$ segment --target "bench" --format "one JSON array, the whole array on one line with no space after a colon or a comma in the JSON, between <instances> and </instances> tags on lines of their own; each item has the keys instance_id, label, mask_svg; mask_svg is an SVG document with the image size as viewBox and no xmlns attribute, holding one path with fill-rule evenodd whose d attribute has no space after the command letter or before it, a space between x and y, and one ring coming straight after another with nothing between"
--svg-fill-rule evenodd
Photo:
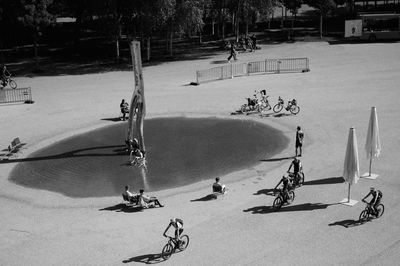
<instances>
[{"instance_id":1,"label":"bench","mask_svg":"<svg viewBox=\"0 0 400 266\"><path fill-rule=\"evenodd\" d=\"M19 150L23 145L20 140L18 136L16 139L15 137L9 146L8 145L7 152L1 159L2 160L8 159L12 154L18 152Z\"/></svg>"}]
</instances>

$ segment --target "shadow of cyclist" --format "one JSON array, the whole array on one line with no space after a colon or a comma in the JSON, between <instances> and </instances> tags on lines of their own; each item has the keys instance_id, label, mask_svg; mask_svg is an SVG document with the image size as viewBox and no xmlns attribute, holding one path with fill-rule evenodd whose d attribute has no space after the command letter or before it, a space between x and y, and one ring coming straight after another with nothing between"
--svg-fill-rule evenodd
<instances>
[{"instance_id":1,"label":"shadow of cyclist","mask_svg":"<svg viewBox=\"0 0 400 266\"><path fill-rule=\"evenodd\" d=\"M161 255L162 254L145 254L147 255L142 255L130 258L131 259L124 260L121 262L126 263L135 262L147 264L156 264L164 261L164 260Z\"/></svg>"},{"instance_id":2,"label":"shadow of cyclist","mask_svg":"<svg viewBox=\"0 0 400 266\"><path fill-rule=\"evenodd\" d=\"M346 219L348 220L337 221L333 223L330 223L329 226L339 225L344 227L347 228L358 226L363 224L363 222L358 220Z\"/></svg>"},{"instance_id":3,"label":"shadow of cyclist","mask_svg":"<svg viewBox=\"0 0 400 266\"><path fill-rule=\"evenodd\" d=\"M314 203L303 203L305 204L293 205L285 206L280 209L279 212L301 211L310 211L318 209L325 209L329 206L334 205L339 203L330 204ZM269 213L276 212L273 206L257 206L242 211L245 212L250 212L253 214L264 214Z\"/></svg>"}]
</instances>

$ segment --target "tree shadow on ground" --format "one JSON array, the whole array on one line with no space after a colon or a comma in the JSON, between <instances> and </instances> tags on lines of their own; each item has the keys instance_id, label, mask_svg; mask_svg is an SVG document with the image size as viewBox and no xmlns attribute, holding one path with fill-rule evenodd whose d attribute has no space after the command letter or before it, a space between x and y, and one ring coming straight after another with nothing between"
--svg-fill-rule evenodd
<instances>
[{"instance_id":1,"label":"tree shadow on ground","mask_svg":"<svg viewBox=\"0 0 400 266\"><path fill-rule=\"evenodd\" d=\"M125 260L121 261L124 263L127 263L134 262L148 264L156 264L164 261L164 260L161 255L162 254L147 254L145 255L141 255Z\"/></svg>"},{"instance_id":2,"label":"tree shadow on ground","mask_svg":"<svg viewBox=\"0 0 400 266\"><path fill-rule=\"evenodd\" d=\"M329 224L329 226L333 226L338 225L342 226L346 228L354 227L362 225L365 222L359 221L361 220L345 219L347 220L337 221L333 223Z\"/></svg>"},{"instance_id":3,"label":"tree shadow on ground","mask_svg":"<svg viewBox=\"0 0 400 266\"><path fill-rule=\"evenodd\" d=\"M290 157L285 157L277 158L263 159L259 161L268 162L273 162L292 159L296 156L292 156Z\"/></svg>"},{"instance_id":4,"label":"tree shadow on ground","mask_svg":"<svg viewBox=\"0 0 400 266\"><path fill-rule=\"evenodd\" d=\"M274 211L276 210L272 207L274 206L256 206L242 211L245 212L250 212L253 214L264 214L276 212L282 212L303 211L311 211L321 209L325 209L329 206L334 205L339 203L330 204L316 203L304 203L304 204L284 206L278 211Z\"/></svg>"},{"instance_id":5,"label":"tree shadow on ground","mask_svg":"<svg viewBox=\"0 0 400 266\"><path fill-rule=\"evenodd\" d=\"M344 181L343 177L331 177L329 178L321 179L309 181L306 181L302 184L305 185L324 185L331 184L344 183Z\"/></svg>"},{"instance_id":6,"label":"tree shadow on ground","mask_svg":"<svg viewBox=\"0 0 400 266\"><path fill-rule=\"evenodd\" d=\"M200 198L191 200L191 202L202 201L208 201L216 199L214 198L216 197L212 194L209 194L205 196Z\"/></svg>"},{"instance_id":7,"label":"tree shadow on ground","mask_svg":"<svg viewBox=\"0 0 400 266\"><path fill-rule=\"evenodd\" d=\"M25 162L35 161L46 160L59 159L75 157L87 157L110 156L118 156L126 154L125 152L120 152L124 150L122 149L115 149L110 153L97 153L79 154L79 153L93 150L102 149L121 148L126 147L123 145L113 145L109 146L101 146L82 149L74 150L59 154L55 155L44 156L38 157L32 157L17 159L13 159L0 161L0 164L12 163Z\"/></svg>"},{"instance_id":8,"label":"tree shadow on ground","mask_svg":"<svg viewBox=\"0 0 400 266\"><path fill-rule=\"evenodd\" d=\"M261 195L263 194L269 196L273 196L274 194L275 189L262 189L253 194L254 195Z\"/></svg>"},{"instance_id":9,"label":"tree shadow on ground","mask_svg":"<svg viewBox=\"0 0 400 266\"><path fill-rule=\"evenodd\" d=\"M127 206L127 205L123 203L119 203L119 204L112 206L100 209L98 210L101 211L112 211L130 213L139 212L143 211L143 208L139 206Z\"/></svg>"}]
</instances>

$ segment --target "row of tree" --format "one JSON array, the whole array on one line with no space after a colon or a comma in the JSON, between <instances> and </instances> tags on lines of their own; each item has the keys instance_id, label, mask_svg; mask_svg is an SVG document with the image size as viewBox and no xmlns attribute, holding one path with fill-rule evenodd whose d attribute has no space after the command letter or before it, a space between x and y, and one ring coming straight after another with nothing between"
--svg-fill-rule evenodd
<instances>
[{"instance_id":1,"label":"row of tree","mask_svg":"<svg viewBox=\"0 0 400 266\"><path fill-rule=\"evenodd\" d=\"M108 34L115 44L115 57L120 58L120 40L123 33L144 40L149 40L154 36L162 36L166 41L166 49L171 55L173 50L172 43L174 36L199 36L200 43L205 24L210 25L212 34L224 39L226 35L226 24L230 24L236 37L239 38L241 28L246 30L242 33L247 34L250 26L257 21L270 21L276 8L285 8L295 15L302 4L306 4L316 9L320 14L321 18L320 29L322 38L322 19L338 5L343 5L345 0L0 0L0 36L12 36L17 24L29 31L35 48L35 55L37 55L37 46L42 33L47 27L54 25L56 17L72 17L76 19L74 27L74 42L78 44L85 24L89 21L95 21L102 22L102 30ZM0 38L0 50L4 45L4 38Z\"/></svg>"}]
</instances>

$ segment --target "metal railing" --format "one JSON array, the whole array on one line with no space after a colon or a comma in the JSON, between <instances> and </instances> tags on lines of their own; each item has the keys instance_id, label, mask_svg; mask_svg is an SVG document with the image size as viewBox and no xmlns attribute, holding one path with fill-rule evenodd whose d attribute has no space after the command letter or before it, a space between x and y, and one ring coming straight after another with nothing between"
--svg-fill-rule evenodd
<instances>
[{"instance_id":1,"label":"metal railing","mask_svg":"<svg viewBox=\"0 0 400 266\"><path fill-rule=\"evenodd\" d=\"M0 92L0 103L4 103L23 102L32 102L32 97L31 88L29 87L27 88L5 89L1 89Z\"/></svg>"},{"instance_id":2,"label":"metal railing","mask_svg":"<svg viewBox=\"0 0 400 266\"><path fill-rule=\"evenodd\" d=\"M290 58L286 59L267 59L263 61L258 61L246 63L238 64L231 64L204 70L200 70L196 72L196 77L197 85L204 82L218 80L231 78L239 76L249 75L255 73L277 73L300 72L306 72L310 71L309 66L309 62L308 58Z\"/></svg>"}]
</instances>

